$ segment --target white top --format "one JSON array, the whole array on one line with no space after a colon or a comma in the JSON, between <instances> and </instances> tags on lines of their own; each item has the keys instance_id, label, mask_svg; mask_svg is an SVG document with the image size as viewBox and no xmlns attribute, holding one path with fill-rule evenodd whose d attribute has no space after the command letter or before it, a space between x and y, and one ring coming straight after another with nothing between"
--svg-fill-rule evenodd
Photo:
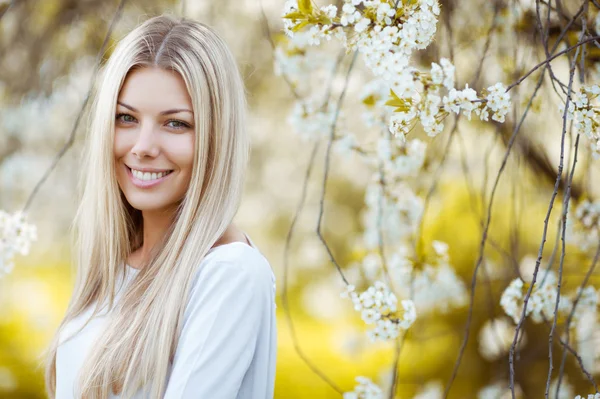
<instances>
[{"instance_id":1,"label":"white top","mask_svg":"<svg viewBox=\"0 0 600 399\"><path fill-rule=\"evenodd\" d=\"M195 273L189 300L186 306L182 329L173 363L169 365L168 381L164 399L273 399L274 389L277 336L275 312L275 279L269 262L246 234L251 246L241 242L234 242L211 248ZM83 314L68 323L60 333L56 362L56 399L80 399L75 391L78 373L93 342L105 325L107 313L104 309L80 332L68 341L63 342L72 332L82 326L92 312L91 306ZM139 270L128 266L124 281L127 285ZM134 399L145 399L140 390ZM114 301L120 298L122 291L119 287ZM111 394L110 399L120 398Z\"/></svg>"}]
</instances>

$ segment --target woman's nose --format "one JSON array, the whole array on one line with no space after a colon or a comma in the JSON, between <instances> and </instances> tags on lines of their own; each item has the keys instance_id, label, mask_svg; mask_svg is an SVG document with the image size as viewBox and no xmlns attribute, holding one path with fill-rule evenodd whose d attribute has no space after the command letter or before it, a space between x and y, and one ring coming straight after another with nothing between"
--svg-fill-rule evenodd
<instances>
[{"instance_id":1,"label":"woman's nose","mask_svg":"<svg viewBox=\"0 0 600 399\"><path fill-rule=\"evenodd\" d=\"M148 157L157 157L160 151L157 138L157 133L152 125L153 124L142 124L138 132L136 141L130 152L139 158Z\"/></svg>"}]
</instances>

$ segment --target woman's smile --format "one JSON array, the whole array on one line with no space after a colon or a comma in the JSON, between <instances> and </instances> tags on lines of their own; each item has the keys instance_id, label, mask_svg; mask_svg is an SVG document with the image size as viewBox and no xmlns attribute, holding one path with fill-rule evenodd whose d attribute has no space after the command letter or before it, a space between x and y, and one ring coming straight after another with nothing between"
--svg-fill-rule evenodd
<instances>
[{"instance_id":1,"label":"woman's smile","mask_svg":"<svg viewBox=\"0 0 600 399\"><path fill-rule=\"evenodd\" d=\"M153 187L159 184L164 181L172 174L173 170L163 170L159 171L157 170L139 169L131 168L124 164L125 168L127 169L127 173L130 179L135 186L139 188L148 188Z\"/></svg>"}]
</instances>

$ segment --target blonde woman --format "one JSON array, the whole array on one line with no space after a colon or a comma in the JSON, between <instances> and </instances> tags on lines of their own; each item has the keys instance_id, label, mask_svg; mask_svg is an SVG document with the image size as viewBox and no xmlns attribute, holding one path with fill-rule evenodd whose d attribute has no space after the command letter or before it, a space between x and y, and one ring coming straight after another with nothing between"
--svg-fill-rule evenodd
<instances>
[{"instance_id":1,"label":"blonde woman","mask_svg":"<svg viewBox=\"0 0 600 399\"><path fill-rule=\"evenodd\" d=\"M97 81L82 171L81 200L75 219L75 244L76 282L67 312L47 353L46 386L50 398L152 398L261 399L273 397L276 351L275 280L269 263L248 236L231 222L240 203L249 148L245 117L245 89L233 56L222 39L209 27L199 22L162 15L145 21L119 42Z\"/></svg>"}]
</instances>

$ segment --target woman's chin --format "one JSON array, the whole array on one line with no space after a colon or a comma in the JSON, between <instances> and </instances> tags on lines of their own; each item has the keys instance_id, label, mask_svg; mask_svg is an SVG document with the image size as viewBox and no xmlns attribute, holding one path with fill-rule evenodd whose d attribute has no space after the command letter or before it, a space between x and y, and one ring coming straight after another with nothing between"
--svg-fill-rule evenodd
<instances>
[{"instance_id":1,"label":"woman's chin","mask_svg":"<svg viewBox=\"0 0 600 399\"><path fill-rule=\"evenodd\" d=\"M147 198L128 198L129 204L134 208L141 211L157 211L165 209L170 207L171 203L167 201L159 201L155 199Z\"/></svg>"}]
</instances>

